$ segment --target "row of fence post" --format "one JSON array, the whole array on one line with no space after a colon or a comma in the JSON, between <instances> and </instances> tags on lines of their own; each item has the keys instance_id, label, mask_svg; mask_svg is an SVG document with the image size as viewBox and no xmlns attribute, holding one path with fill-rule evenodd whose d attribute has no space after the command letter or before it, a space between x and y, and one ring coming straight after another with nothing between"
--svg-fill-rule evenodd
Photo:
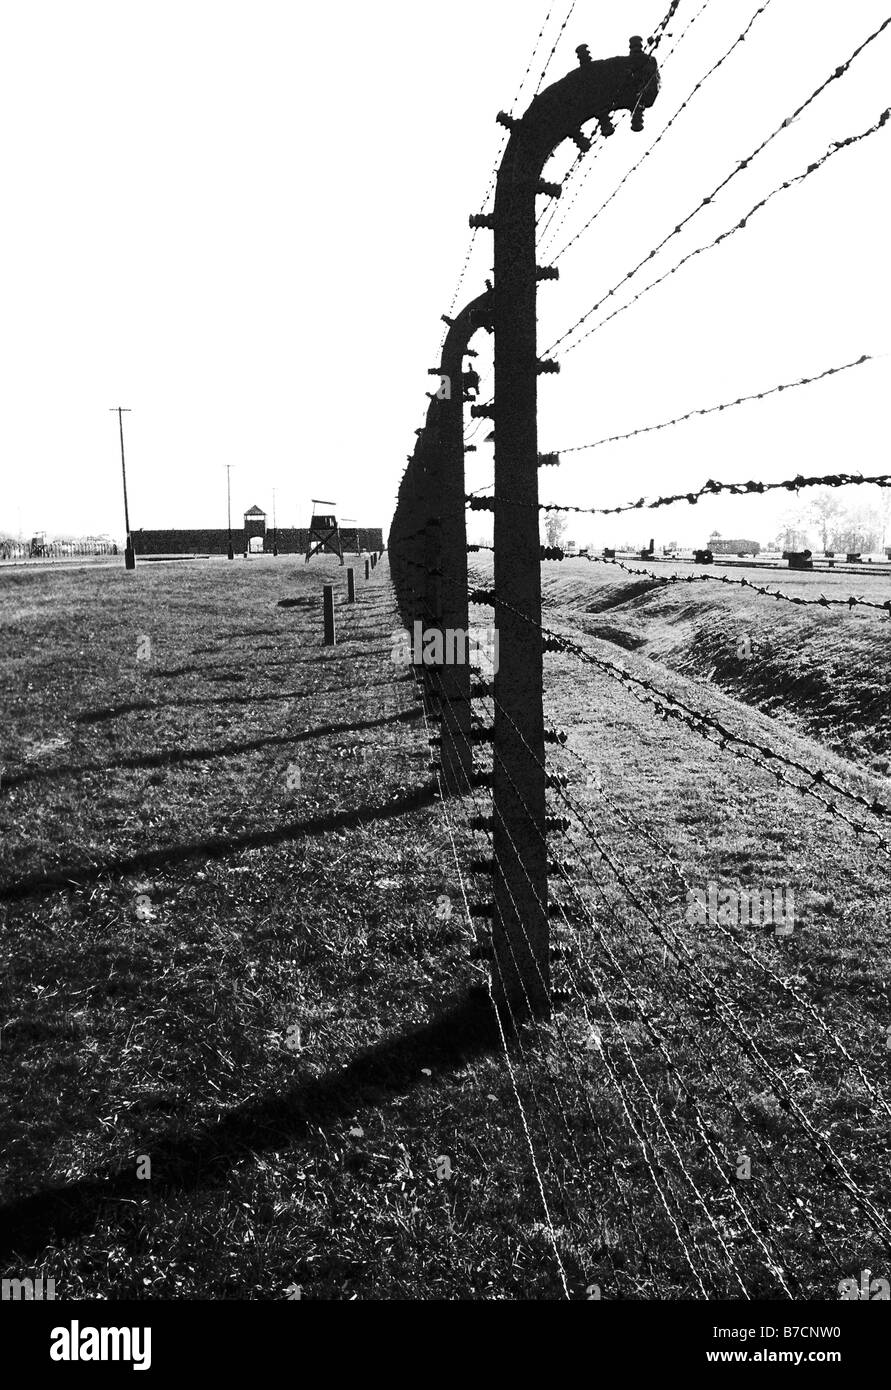
<instances>
[{"instance_id":1,"label":"row of fence post","mask_svg":"<svg viewBox=\"0 0 891 1390\"><path fill-rule=\"evenodd\" d=\"M493 214L471 217L471 224L494 232L494 284L450 318L439 364L428 370L440 379L401 481L389 541L390 569L404 626L439 634L438 654L455 652L456 634L468 634L469 595L465 506L494 512L494 589L469 596L494 610L497 662L492 682L473 682L467 643L464 662L424 658L423 675L432 716L441 724L441 781L448 795L461 795L491 781L493 814L476 827L492 834L492 900L478 908L492 923L493 990L515 1017L550 1013L550 968L543 658L537 428L537 377L560 369L557 363L538 359L536 339L537 282L557 279L557 269L535 265L536 196L559 196L560 187L542 181L544 164L563 139L573 139L583 153L591 145L580 126L596 118L604 137L612 133L611 112L630 110L632 130L642 129L642 111L656 100L659 70L638 37L631 39L629 55L595 62L584 45L577 50L579 67L537 95L521 119L498 113L510 133L497 175ZM481 327L494 334L495 378L494 404L473 403L470 414L495 421L495 475L493 498L466 498L463 411L479 378L464 367L472 336ZM474 771L472 745L492 740L492 778ZM486 731L473 719L472 702L476 697L494 700L494 726Z\"/></svg>"},{"instance_id":2,"label":"row of fence post","mask_svg":"<svg viewBox=\"0 0 891 1390\"><path fill-rule=\"evenodd\" d=\"M323 589L323 635L324 645L336 645L336 629L334 605L334 584L324 584ZM347 602L352 604L356 602L355 572L353 567L348 567L346 571L347 585ZM370 575L370 571L375 568L380 557L380 552L372 552L370 556L364 560L364 576L367 581Z\"/></svg>"}]
</instances>

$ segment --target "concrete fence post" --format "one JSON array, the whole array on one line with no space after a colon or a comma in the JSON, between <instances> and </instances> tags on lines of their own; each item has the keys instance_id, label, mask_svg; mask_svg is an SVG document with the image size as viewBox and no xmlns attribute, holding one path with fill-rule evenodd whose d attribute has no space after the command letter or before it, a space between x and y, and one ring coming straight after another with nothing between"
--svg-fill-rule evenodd
<instances>
[{"instance_id":1,"label":"concrete fence post","mask_svg":"<svg viewBox=\"0 0 891 1390\"><path fill-rule=\"evenodd\" d=\"M438 532L437 561L440 623L446 659L438 671L441 706L442 764L444 785L451 794L465 794L472 783L470 634L469 629L464 420L464 405L469 398L463 363L472 338L479 328L492 329L492 295L489 290L469 302L449 323L439 366L439 388L434 397L435 410L431 481Z\"/></svg>"},{"instance_id":2,"label":"concrete fence post","mask_svg":"<svg viewBox=\"0 0 891 1390\"><path fill-rule=\"evenodd\" d=\"M585 148L581 125L598 118L604 135L612 134L611 111L630 109L633 129L642 129L642 109L653 104L658 90L658 67L637 38L631 40L630 56L593 62L585 45L578 49L579 67L537 95L522 118L498 117L511 133L498 171L493 216L472 219L494 230L495 423L494 548L495 622L499 637L499 664L494 678L495 698L493 791L494 887L493 944L498 968L493 986L514 1015L549 1016L550 980L541 611L541 552L538 479L537 378L543 372L558 371L558 364L538 360L536 336L536 281L556 277L535 262L536 195L559 196L559 186L542 182L544 163L566 138Z\"/></svg>"},{"instance_id":3,"label":"concrete fence post","mask_svg":"<svg viewBox=\"0 0 891 1390\"><path fill-rule=\"evenodd\" d=\"M334 596L333 585L323 585L323 609L324 645L335 645L336 639L334 608Z\"/></svg>"}]
</instances>

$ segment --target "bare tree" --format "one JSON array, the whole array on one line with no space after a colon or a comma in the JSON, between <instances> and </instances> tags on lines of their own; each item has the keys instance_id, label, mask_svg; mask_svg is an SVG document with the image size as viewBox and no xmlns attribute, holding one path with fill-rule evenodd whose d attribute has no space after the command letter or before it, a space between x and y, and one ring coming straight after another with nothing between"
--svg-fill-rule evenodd
<instances>
[{"instance_id":1,"label":"bare tree","mask_svg":"<svg viewBox=\"0 0 891 1390\"><path fill-rule=\"evenodd\" d=\"M833 533L833 543L835 548L849 552L862 552L876 549L882 529L882 518L880 513L871 508L852 508L843 514L837 527Z\"/></svg>"},{"instance_id":2,"label":"bare tree","mask_svg":"<svg viewBox=\"0 0 891 1390\"><path fill-rule=\"evenodd\" d=\"M544 528L547 545L553 547L560 546L568 526L568 518L566 513L558 512L548 512L545 517Z\"/></svg>"},{"instance_id":3,"label":"bare tree","mask_svg":"<svg viewBox=\"0 0 891 1390\"><path fill-rule=\"evenodd\" d=\"M841 504L836 494L831 489L819 489L812 496L809 509L811 519L819 533L824 553L829 547L833 524L841 511Z\"/></svg>"},{"instance_id":4,"label":"bare tree","mask_svg":"<svg viewBox=\"0 0 891 1390\"><path fill-rule=\"evenodd\" d=\"M881 501L879 505L878 512L881 519L881 548L885 549L889 523L891 520L891 493L884 489Z\"/></svg>"},{"instance_id":5,"label":"bare tree","mask_svg":"<svg viewBox=\"0 0 891 1390\"><path fill-rule=\"evenodd\" d=\"M775 548L780 550L799 551L808 547L808 537L807 520L797 511L787 513L781 520L781 528L775 543Z\"/></svg>"}]
</instances>

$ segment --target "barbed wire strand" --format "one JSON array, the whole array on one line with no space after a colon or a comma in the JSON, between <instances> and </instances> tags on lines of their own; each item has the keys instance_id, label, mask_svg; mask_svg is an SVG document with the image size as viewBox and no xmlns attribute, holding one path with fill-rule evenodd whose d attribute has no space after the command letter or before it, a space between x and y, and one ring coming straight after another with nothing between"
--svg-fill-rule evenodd
<instances>
[{"instance_id":1,"label":"barbed wire strand","mask_svg":"<svg viewBox=\"0 0 891 1390\"><path fill-rule=\"evenodd\" d=\"M663 1128L670 1146L675 1154L684 1177L691 1188L706 1219L715 1231L719 1241L723 1245L722 1237L692 1177L684 1164L683 1160L662 1120L661 1116L655 1103L634 1064L632 1059L632 1064L658 1124ZM534 896L538 899L540 907L547 911L546 905L542 903L511 833L508 825L503 817L499 817L513 849L515 855L533 891ZM505 883L515 911L518 921L523 928L533 961L540 978L544 982L537 960L533 952L523 925L522 918L509 885ZM705 1297L705 1292L694 1263L689 1255L679 1229L673 1217L668 1213L682 1247L687 1257L688 1264L698 1281ZM535 824L528 807L508 771L508 779L511 783L533 825ZM703 1259L703 1263L708 1264L695 1236L691 1236L692 1242ZM725 1253L731 1266L734 1267L733 1257L724 1245ZM744 1296L748 1297L744 1282L738 1277ZM513 956L513 952L510 942L510 937L506 933L505 938ZM643 1124L638 1111L638 1119L643 1130ZM564 918L569 926L565 912L561 909ZM495 814L498 814L497 807L493 807ZM668 1184L666 1180L666 1189Z\"/></svg>"},{"instance_id":2,"label":"barbed wire strand","mask_svg":"<svg viewBox=\"0 0 891 1390\"><path fill-rule=\"evenodd\" d=\"M632 575L647 577L655 583L689 583L708 582L723 583L750 589L761 596L783 601L796 606L842 607L851 612L858 607L882 612L891 618L891 600L879 602L852 595L845 598L831 599L822 594L816 599L809 599L757 584L745 578L726 575L701 574L685 575L677 574L661 575L650 570L632 566L616 558L589 556L589 563L613 565Z\"/></svg>"},{"instance_id":3,"label":"barbed wire strand","mask_svg":"<svg viewBox=\"0 0 891 1390\"><path fill-rule=\"evenodd\" d=\"M878 818L891 817L891 808L875 796L871 799L846 787L821 769L814 771L797 760L735 732L713 716L694 710L679 697L662 690L653 683L617 664L597 656L566 637L534 621L499 595L497 604L513 613L555 643L559 649L569 652L584 662L595 665L622 682L643 690L648 697L653 691L660 701L667 701L676 706L676 711L665 705L665 715L694 721L688 726L707 737L706 731L714 732L727 751L734 753L729 744L734 743L764 758L771 759L809 779L809 784L803 787L795 783L789 783L797 790L812 796L860 833L866 833L875 837L885 853L891 852L891 847L881 834L862 822L852 821L832 803L827 802L817 794L816 788L821 786L860 805ZM471 590L468 600L491 605L495 599L491 590ZM776 777L779 773L771 768L770 773Z\"/></svg>"},{"instance_id":4,"label":"barbed wire strand","mask_svg":"<svg viewBox=\"0 0 891 1390\"><path fill-rule=\"evenodd\" d=\"M659 1046L673 1076L684 1091L689 1103L693 1108L701 1138L714 1164L719 1175L731 1191L732 1199L739 1208L746 1224L759 1244L766 1259L768 1269L777 1277L787 1297L793 1297L784 1278L784 1273L778 1259L770 1254L763 1242L752 1226L745 1211L741 1206L737 1194L730 1183L726 1173L712 1147L708 1132L695 1100L690 1093L689 1088L678 1071L658 1030L652 1022L640 1003L639 998L610 950L601 933L597 933L599 944L606 950L614 968L622 979L626 989L635 1006L636 1010L644 1020L649 1032ZM582 815L579 809L558 783L556 784L558 794L584 824L603 859L612 869L623 886L627 888L623 875L600 842L596 829L587 817ZM530 755L539 766L543 768L544 764L529 746L522 733L513 720L494 695L489 696L496 708L500 708L514 728ZM593 881L609 907L611 906L597 880L595 875ZM561 872L576 893L577 887L561 867ZM509 778L518 796L522 802L522 797L515 785L512 778ZM627 1043L617 1024L617 1029L627 1050ZM643 906L638 899L635 903L639 911L643 910ZM680 957L676 949L673 953L680 964ZM728 1092L726 1099L732 1103L732 1099ZM532 817L524 802L524 806L528 813ZM629 1055L633 1067L633 1059ZM645 920L648 916L644 911ZM711 983L706 979L707 986ZM721 1020L726 1027L726 1021ZM734 1265L731 1257L730 1264ZM716 992L712 986L712 993ZM741 1040L737 1034L737 1041Z\"/></svg>"},{"instance_id":5,"label":"barbed wire strand","mask_svg":"<svg viewBox=\"0 0 891 1390\"><path fill-rule=\"evenodd\" d=\"M536 1110L551 1160L558 1186L561 1194L563 1209L571 1234L574 1234L572 1230L572 1216L565 1190L558 1177L556 1177L557 1167L547 1128L545 1124L537 1094L531 1078L531 1071L525 1058L525 1052L522 1048L521 1036L513 1020L513 1015L511 1014L513 1024L526 1066L528 1082L534 1098ZM548 1073L555 1099L563 1122L564 1128L573 1150L580 1170L584 1167L583 1161L575 1140L557 1084L555 1075L549 1071ZM541 1029L537 1019L535 1018L526 988L524 979L514 953L512 943L508 939L508 944L516 971L523 987L527 1008L534 1022L539 1040L541 1043ZM571 1067L575 1073L577 1081L583 1093L587 1097L584 1087L584 1082L579 1072L573 1054L567 1045L559 1025L555 1030ZM526 939L526 943L531 955L532 947L521 916L511 893L511 898ZM441 697L451 703L445 693L441 677L435 672L435 668L426 668L429 674L435 675L442 692ZM473 749L462 729L459 731L466 746L472 755ZM462 769L463 775L474 801L478 802L466 774ZM455 767L451 757L449 757L450 767L454 776ZM447 755L447 743L442 741L442 750ZM601 1132L600 1136L606 1153L605 1143ZM546 1048L542 1050L545 1057L549 1054ZM596 1126L596 1119L592 1109L591 1114ZM632 1226L638 1234L636 1226L632 1218ZM509 1002L505 995L507 1005L510 1012ZM502 978L502 992L504 992L504 983ZM620 1198L623 1197L619 1188ZM576 1246L579 1243L576 1238ZM589 1110L591 1109L589 1101Z\"/></svg>"},{"instance_id":6,"label":"barbed wire strand","mask_svg":"<svg viewBox=\"0 0 891 1390\"><path fill-rule=\"evenodd\" d=\"M657 1043L678 1086L684 1090L685 1095L689 1097L689 1087L677 1069L658 1030L653 1023L652 1019L642 1009L640 1002L628 980L618 963L614 962L624 982L626 990L634 1001L637 1011L644 1016L648 1030ZM725 1185L731 1186L724 1169L720 1166L720 1161L711 1144L711 1137L696 1107L695 1099L691 1099L691 1103L694 1107L694 1115L703 1144ZM742 1213L743 1219L764 1253L768 1269L777 1274L783 1284L783 1272L779 1259L774 1253L773 1257L766 1248L757 1231L755 1231L748 1218L748 1214L743 1209ZM567 974L581 1004L583 1012L593 1033L597 1031L587 1011L584 998L570 969ZM745 1128L748 1127L746 1119L732 1098L728 1093L726 1099L733 1107ZM580 898L577 886L569 879L564 866L560 865L561 876L568 881L576 896ZM578 930L567 918L565 910L561 907L561 914L569 927L578 936ZM835 1253L824 1239L823 1243L831 1256ZM739 1206L737 1194L733 1192L732 1197L735 1204ZM614 917L616 915L608 899L605 900ZM595 884L603 897L604 891L595 880ZM601 992L599 982L595 980L595 987ZM788 1296L791 1296L785 1284L782 1285ZM644 960L643 953L639 953L640 961ZM524 802L524 808L529 815L528 807ZM587 909L582 899L581 902L587 914ZM518 792L521 801L523 801L522 795ZM729 1262L733 1265L732 1256ZM590 964L586 961L590 972ZM627 1046L623 1037L623 1045ZM492 695L485 698L493 699ZM621 1032L617 1025L617 1031ZM527 879L530 877L527 872Z\"/></svg>"},{"instance_id":7,"label":"barbed wire strand","mask_svg":"<svg viewBox=\"0 0 891 1390\"><path fill-rule=\"evenodd\" d=\"M833 155L872 136L883 128L891 116L891 108L886 108L875 123L866 130L833 143L823 156L813 162L800 174L780 184L750 209L740 221L710 242L689 252L675 265L632 297L626 304L620 306L562 350L563 356L574 350L596 332L642 299L653 289L662 284L695 258L716 248L747 227L752 218L780 194L801 183L823 167Z\"/></svg>"},{"instance_id":8,"label":"barbed wire strand","mask_svg":"<svg viewBox=\"0 0 891 1390\"><path fill-rule=\"evenodd\" d=\"M859 358L824 370L814 376L806 376L753 393L742 395L730 401L703 408L695 408L662 422L642 427L623 433L601 438L591 443L560 448L554 451L561 455L595 449L608 444L629 440L639 436L664 430L698 417L722 412L787 391L810 385L875 360L871 354L862 354ZM629 507L622 509L597 509L605 514L613 511L633 509ZM651 506L668 504L663 502L646 504ZM674 499L689 498L690 493ZM703 495L704 489L698 495Z\"/></svg>"},{"instance_id":9,"label":"barbed wire strand","mask_svg":"<svg viewBox=\"0 0 891 1390\"><path fill-rule=\"evenodd\" d=\"M556 263L575 244L618 194L632 176L650 156L676 121L712 75L716 73L748 35L757 20L770 5L771 0L766 0L753 16L746 28L717 62L713 65L693 88L689 95L666 124L653 143L627 172L614 190L582 227L562 249L549 253L550 263Z\"/></svg>"},{"instance_id":10,"label":"barbed wire strand","mask_svg":"<svg viewBox=\"0 0 891 1390\"><path fill-rule=\"evenodd\" d=\"M545 1217L546 1227L557 1267L564 1296L568 1301L571 1297L540 1169L538 1163L526 1113L520 1096L499 1011L489 982L488 989L490 1001L497 1025L504 1058L521 1121ZM441 780L437 773L437 779L443 811L450 839L466 917L472 933L473 923L456 844ZM514 1022L513 1031L516 1037L520 1037Z\"/></svg>"},{"instance_id":11,"label":"barbed wire strand","mask_svg":"<svg viewBox=\"0 0 891 1390\"><path fill-rule=\"evenodd\" d=\"M547 7L546 15L534 44L530 57L511 106L511 113L516 109L536 58L542 38L555 7L553 3ZM478 227L473 227L455 290L448 310L449 318L453 315L465 280L474 248ZM496 155L492 171L487 182L486 188L478 210L483 212L496 182L501 159L510 133L505 130L502 135ZM539 79L539 87L547 68L547 63ZM445 341L445 335L443 335L440 352Z\"/></svg>"},{"instance_id":12,"label":"barbed wire strand","mask_svg":"<svg viewBox=\"0 0 891 1390\"><path fill-rule=\"evenodd\" d=\"M630 1204L619 1182L601 1124L593 1108L588 1091L580 1074L575 1060L567 1049L577 1081L606 1161L606 1170L615 1187L618 1198L627 1215L630 1227L637 1238L640 1254L644 1264L652 1278L653 1272L647 1244L643 1241L634 1210ZM466 772L459 762L458 766L474 803L479 809L479 800ZM472 755L473 749L462 729L458 729L460 736ZM611 1248L609 1256L615 1274L617 1272ZM449 756L450 766L454 772L455 765ZM491 831L488 832L491 840Z\"/></svg>"},{"instance_id":13,"label":"barbed wire strand","mask_svg":"<svg viewBox=\"0 0 891 1390\"><path fill-rule=\"evenodd\" d=\"M783 993L801 1015L806 1014L818 1027L847 1065L855 1068L863 1085L877 1106L882 1107L891 1120L891 1107L881 1093L873 1086L859 1062L848 1050L843 1040L829 1025L812 1003L806 999L743 939L735 935L728 926L710 915L706 923L738 950L770 980L772 985ZM657 850L688 895L695 890L670 849L662 839L634 820L596 783L598 793L627 826L638 830ZM588 772L592 771L588 763L568 741L561 747Z\"/></svg>"},{"instance_id":14,"label":"barbed wire strand","mask_svg":"<svg viewBox=\"0 0 891 1390\"><path fill-rule=\"evenodd\" d=\"M701 1136L710 1152L713 1162L715 1162L722 1177L726 1182L726 1175L717 1162L716 1157L710 1147L709 1141L709 1137L703 1125L702 1118L696 1109L695 1112L698 1126ZM678 1072L666 1050L663 1044L662 1050L679 1086L682 1087L689 1101L695 1106L695 1099L689 1096L688 1087ZM782 1283L782 1269L778 1259L772 1258L761 1241L756 1232L752 1231L759 1243L767 1259L768 1268L779 1276ZM576 806L566 797L565 793L561 791L561 795L575 812L580 819L585 819L587 827L595 843L601 851L601 856L604 857L602 849L599 844L599 839L596 831L591 823L581 816ZM748 1128L748 1122L731 1096L727 1093L726 1098L732 1106L744 1128ZM613 916L615 915L614 910L598 881L595 874L593 882L611 910ZM564 866L558 862L558 867L562 877L568 880L573 891L578 895L578 889L576 884L569 880ZM817 1223L817 1234L821 1236L822 1241L831 1257L834 1255L832 1248L822 1236L822 1233L819 1228L819 1223ZM629 984L627 977L623 977L625 981L626 988L630 991L631 995L635 1000L638 1010L640 1010L639 1002ZM528 749L528 745L520 730L516 729L514 721L507 715L508 719L514 726L522 741ZM500 704L491 692L486 698L490 699L496 707ZM582 998L582 1005L590 1026L593 1027ZM578 989L577 983L573 977L572 982L581 1000L582 997ZM530 755L543 766L535 754L529 749ZM639 960L643 962L644 956L642 952L639 952ZM788 1296L791 1296L784 1283L783 1286ZM673 956L677 959L677 951L672 951ZM651 1025L648 1030L653 1034L653 1028ZM521 801L523 801L522 795L517 791ZM785 1184L788 1193L792 1190ZM524 802L524 806L528 814L531 816ZM752 1226L748 1222L750 1231ZM736 1202L736 1196L734 1193L734 1199ZM510 782L514 783L512 777ZM565 919L565 912L562 913Z\"/></svg>"},{"instance_id":15,"label":"barbed wire strand","mask_svg":"<svg viewBox=\"0 0 891 1390\"><path fill-rule=\"evenodd\" d=\"M737 1025L736 1037L747 1054L758 1062L761 1070L771 1078L778 1094L784 1099L811 1142L821 1154L828 1157L841 1181L863 1210L882 1230L886 1238L891 1242L891 1229L865 1193L850 1179L844 1164L825 1135L813 1126L798 1104L785 1082L746 1031L742 1021L735 1014L733 1001L728 1000L723 990L705 976L684 942L672 932L686 963L688 976L716 1002L715 1013L729 1028L719 1011L722 1007ZM665 940L665 928L654 919L609 853L598 843L601 855L621 884L625 893L661 940ZM544 766L531 748L512 719L513 727L539 766ZM571 807L572 803L558 783L557 792Z\"/></svg>"},{"instance_id":16,"label":"barbed wire strand","mask_svg":"<svg viewBox=\"0 0 891 1390\"><path fill-rule=\"evenodd\" d=\"M727 176L689 213L640 261L609 291L556 340L547 351L547 357L583 324L611 297L639 272L646 265L706 207L744 170L790 125L822 94L831 83L843 77L855 61L891 24L891 15L853 51L847 60L840 65L777 127L744 159L738 162Z\"/></svg>"},{"instance_id":17,"label":"barbed wire strand","mask_svg":"<svg viewBox=\"0 0 891 1390\"><path fill-rule=\"evenodd\" d=\"M558 257L552 256L546 242L552 246L569 217L576 202L590 175L594 162L605 146L605 139L598 131L595 137L597 144L593 157L587 160L581 178L576 182L572 196L565 204L562 195L558 205L556 200L550 205L548 221L541 226L541 257L555 263ZM663 77L668 60L677 50L698 19L708 7L712 0L704 0L703 4L693 16L666 55L660 69L660 82ZM586 151L581 151L562 181L564 190L573 178L585 156ZM647 83L635 109L637 110L652 82L652 77ZM561 216L549 234L549 228L560 206ZM623 182L629 178L634 170L629 170ZM634 113L628 113L629 121Z\"/></svg>"},{"instance_id":18,"label":"barbed wire strand","mask_svg":"<svg viewBox=\"0 0 891 1390\"><path fill-rule=\"evenodd\" d=\"M567 1047L561 1030L558 1025L555 1029L564 1047L580 1088L580 1092L584 1099L593 1123L599 1140L605 1156L609 1161L609 1152L602 1129L591 1104L590 1098L583 1079L579 1073L577 1064L572 1053ZM607 1161L607 1171L614 1181L619 1199L625 1209L628 1216L631 1227L638 1239L641 1253L645 1264L649 1269L652 1278L652 1268L648 1253L646 1244L642 1241L641 1236L633 1210L629 1205L627 1200L615 1173L614 1166L611 1162ZM493 963L498 973L500 982L502 987L502 992L506 997L503 977L501 973L500 966L497 955L493 955ZM464 778L475 804L479 805L478 800L468 779L466 773L464 773ZM584 1166L580 1155L573 1139L571 1140L578 1160L580 1169ZM526 936L527 945L531 952L531 943L529 943L528 935L522 922L522 917L518 918ZM468 742L466 736L460 730L463 741L472 754L472 747ZM509 939L508 943L514 963L515 968L518 968L515 955ZM614 1273L617 1273L614 1259L611 1250L609 1252L610 1262L613 1267ZM553 1153L548 1144L548 1148L553 1160ZM454 765L450 757L450 764L454 771ZM527 1007L529 1007L528 997L527 993ZM513 902L513 896L511 892L510 896ZM567 1124L564 1110L564 1120ZM491 831L488 831L489 835L491 839ZM527 1070L528 1072L528 1062L526 1062ZM564 1203L565 1208L569 1205ZM515 910L517 904L514 902ZM514 1023L514 1027L516 1030L516 1024ZM509 1001L508 1008L510 1012Z\"/></svg>"},{"instance_id":19,"label":"barbed wire strand","mask_svg":"<svg viewBox=\"0 0 891 1390\"><path fill-rule=\"evenodd\" d=\"M700 1204L706 1218L716 1231L719 1241L721 1241L721 1237L720 1233L714 1225L714 1223L706 1206L702 1201L701 1196L698 1192L690 1174L686 1170L685 1166L681 1157L669 1135L669 1140L674 1148L678 1158L679 1163L686 1179L691 1185L694 1191L700 1198ZM523 923L522 916L520 913L511 891L509 885L505 885L508 887L508 892L514 907L517 917L526 938L526 943L529 948L531 956L536 966L540 978L543 985L545 984L533 952L532 953L531 944L528 937L528 933L525 932L525 927ZM678 1227L670 1211L666 1208L667 1212L681 1243L682 1249L684 1249L691 1271L700 1283L700 1287L705 1295L705 1290L702 1288L701 1281L696 1271L695 1265L689 1255ZM510 839L512 846L519 862L530 884L536 897L538 896L535 887L530 877L517 848L509 827L502 819L502 822L509 839ZM644 1089L647 1094L656 1115L657 1121L662 1120L654 1103L646 1090L646 1086L644 1084ZM528 817L531 816L527 805L518 790L518 794ZM512 956L514 956L514 963L516 968L516 960L509 937L507 939L507 943L511 952ZM733 1259L729 1252L725 1249L725 1253L728 1257L729 1262L733 1267ZM649 1163L649 1159L646 1150L644 1140L644 1149L643 1149L645 1160ZM745 1296L748 1296L746 1292L744 1283L740 1280ZM695 1236L692 1236L693 1242L699 1249ZM623 1107L625 1102L629 1103L626 1095L624 1098ZM566 919L566 913L561 908L562 914ZM651 1174L654 1178L655 1176L651 1166ZM467 743L466 737L462 733L465 743ZM638 1114L638 1120L642 1125L642 1122ZM658 1179L657 1182L657 1190L662 1191L658 1187ZM513 781L508 772L509 780ZM700 1249L701 1256L703 1252ZM528 995L527 997L527 1005L528 1003ZM703 1255L704 1262L707 1263L705 1260ZM739 1278L738 1271L737 1272L738 1279ZM569 925L567 918L567 925ZM469 743L467 746L470 747ZM617 1082L617 1084L621 1084Z\"/></svg>"}]
</instances>

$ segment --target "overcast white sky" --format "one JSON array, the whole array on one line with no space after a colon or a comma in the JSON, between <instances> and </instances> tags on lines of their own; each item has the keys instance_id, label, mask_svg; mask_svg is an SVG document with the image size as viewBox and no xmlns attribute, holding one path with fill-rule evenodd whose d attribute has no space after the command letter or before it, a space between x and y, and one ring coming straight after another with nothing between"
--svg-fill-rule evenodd
<instances>
[{"instance_id":1,"label":"overcast white sky","mask_svg":"<svg viewBox=\"0 0 891 1390\"><path fill-rule=\"evenodd\" d=\"M116 404L132 407L125 421L132 525L226 525L226 464L232 464L233 515L277 493L279 524L306 524L313 493L336 500L340 514L388 528L398 479L424 413L443 325L468 243L467 215L478 208L502 136L494 114L511 106L548 6L545 0L454 0L448 7L409 0L309 5L298 0L6 0L0 11L0 170L4 199L0 348L2 368L0 529L122 532ZM564 358L562 375L541 378L540 448L565 448L889 349L888 227L891 125L779 198L728 244L699 258ZM888 0L773 0L747 40L695 99L653 155L561 262L561 281L539 287L542 350L685 215L891 12ZM888 471L889 356L838 379L653 436L573 456L542 475L543 499L596 506L699 485L708 477L777 479L801 471ZM799 172L831 142L869 127L891 100L891 29L652 263L654 275L731 224L776 183ZM662 50L662 89L641 136L622 124L594 164L554 243L558 248L582 225L752 16L759 0L711 0L674 53L669 51L703 1L683 0ZM788 502L746 499L574 526L578 541L647 538L701 543L710 530L767 539ZM630 34L650 34L668 0L580 0L550 63L548 81L576 65L575 46L586 41L595 59L626 52ZM479 293L491 265L491 233L480 232L460 299ZM492 449L472 457L469 488L491 480ZM556 0L538 69L570 5ZM548 170L556 178L575 153L567 146ZM479 334L483 369L491 344Z\"/></svg>"}]
</instances>

